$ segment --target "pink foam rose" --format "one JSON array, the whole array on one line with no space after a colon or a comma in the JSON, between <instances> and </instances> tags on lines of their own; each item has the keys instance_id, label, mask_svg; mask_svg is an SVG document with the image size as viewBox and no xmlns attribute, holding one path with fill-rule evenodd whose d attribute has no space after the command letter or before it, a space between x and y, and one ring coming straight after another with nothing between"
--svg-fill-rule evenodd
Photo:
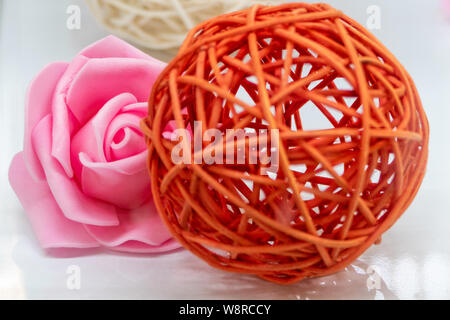
<instances>
[{"instance_id":1,"label":"pink foam rose","mask_svg":"<svg viewBox=\"0 0 450 320\"><path fill-rule=\"evenodd\" d=\"M146 166L147 148L138 124L147 113L147 99L154 81L165 65L115 37L110 36L88 47L75 57L71 63L57 62L46 66L30 85L26 101L24 150L15 156L9 170L10 183L27 213L40 244L45 248L88 248L101 246L126 252L164 252L178 248L179 244L172 238L159 218L151 197L150 184Z\"/></svg>"}]
</instances>

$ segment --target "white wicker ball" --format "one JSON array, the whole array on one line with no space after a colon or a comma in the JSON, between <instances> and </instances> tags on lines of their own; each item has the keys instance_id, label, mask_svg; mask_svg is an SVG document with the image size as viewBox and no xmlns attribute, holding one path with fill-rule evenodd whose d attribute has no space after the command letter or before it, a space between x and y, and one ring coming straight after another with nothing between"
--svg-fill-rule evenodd
<instances>
[{"instance_id":1,"label":"white wicker ball","mask_svg":"<svg viewBox=\"0 0 450 320\"><path fill-rule=\"evenodd\" d=\"M95 17L108 31L145 49L158 50L164 50L177 49L183 41L188 31L200 22L221 14L243 9L257 3L269 5L282 3L282 0L86 0L92 10Z\"/></svg>"}]
</instances>

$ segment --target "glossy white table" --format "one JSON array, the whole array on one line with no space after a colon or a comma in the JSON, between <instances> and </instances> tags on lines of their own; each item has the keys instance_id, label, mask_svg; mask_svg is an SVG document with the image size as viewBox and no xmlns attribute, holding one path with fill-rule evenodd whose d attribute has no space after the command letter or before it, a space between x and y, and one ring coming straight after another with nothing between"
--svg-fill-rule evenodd
<instances>
[{"instance_id":1,"label":"glossy white table","mask_svg":"<svg viewBox=\"0 0 450 320\"><path fill-rule=\"evenodd\" d=\"M401 60L414 78L421 94L430 121L432 134L428 172L418 197L397 224L385 235L381 244L371 248L345 271L323 278L308 280L286 287L268 283L251 276L236 275L215 270L184 250L161 256L146 256L119 254L100 250L63 252L45 252L40 249L21 206L7 182L7 170L13 154L21 149L23 134L23 107L25 90L32 77L47 63L57 60L69 60L82 48L107 34L95 22L85 4L79 0L0 0L0 144L0 187L0 298L58 298L62 299L89 298L153 298L298 299L383 299L450 298L450 194L448 181L450 181L450 110L450 19L446 20L436 1L412 0L387 0L329 1L365 25L367 18L366 8L371 5L378 5L381 10L381 29L373 31ZM73 4L81 6L81 30L68 30L66 26L66 8ZM72 279L79 271L80 275L79 289Z\"/></svg>"}]
</instances>

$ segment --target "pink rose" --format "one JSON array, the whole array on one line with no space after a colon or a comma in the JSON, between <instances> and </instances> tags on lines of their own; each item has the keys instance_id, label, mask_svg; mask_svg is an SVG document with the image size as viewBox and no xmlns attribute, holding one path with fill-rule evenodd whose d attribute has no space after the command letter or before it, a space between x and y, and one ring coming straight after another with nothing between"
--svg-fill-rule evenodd
<instances>
[{"instance_id":1,"label":"pink rose","mask_svg":"<svg viewBox=\"0 0 450 320\"><path fill-rule=\"evenodd\" d=\"M84 49L71 63L59 62L53 63L44 68L31 84L27 96L25 115L25 127L24 150L14 157L9 172L9 180L30 220L39 241L44 248L86 248L102 246L121 251L136 252L162 252L178 248L179 244L172 239L159 217L152 201L149 179L146 166L147 148L139 126L140 120L147 114L147 101L152 85L165 65L115 37L110 36Z\"/></svg>"}]
</instances>

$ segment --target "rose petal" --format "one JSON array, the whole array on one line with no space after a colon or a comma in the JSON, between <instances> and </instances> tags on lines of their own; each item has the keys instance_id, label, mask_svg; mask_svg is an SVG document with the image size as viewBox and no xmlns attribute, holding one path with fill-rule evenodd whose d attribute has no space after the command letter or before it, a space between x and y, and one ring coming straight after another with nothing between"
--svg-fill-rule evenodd
<instances>
[{"instance_id":1,"label":"rose petal","mask_svg":"<svg viewBox=\"0 0 450 320\"><path fill-rule=\"evenodd\" d=\"M103 168L112 170L116 171L125 175L132 175L137 173L141 171L144 163L145 167L147 156L147 150L128 158L110 162L93 162L89 157L89 156L81 152L79 156L80 161L84 167L95 168Z\"/></svg>"},{"instance_id":2,"label":"rose petal","mask_svg":"<svg viewBox=\"0 0 450 320\"><path fill-rule=\"evenodd\" d=\"M24 154L19 152L13 159L9 171L9 180L11 185L18 197L31 223L37 237L42 247L47 248L59 248L63 247L74 248L85 248L98 247L99 245L86 231L83 225L69 220L64 216L53 197L48 185L45 181L35 181L25 167Z\"/></svg>"},{"instance_id":3,"label":"rose petal","mask_svg":"<svg viewBox=\"0 0 450 320\"><path fill-rule=\"evenodd\" d=\"M155 252L161 249L162 246L170 250L177 247L178 243L173 244L166 242L172 238L158 215L152 201L149 201L144 205L134 210L128 211L122 211L118 214L120 222L119 226L111 227L99 227L87 225L85 227L89 234L97 240L101 244L108 247L115 247L120 250L133 251L133 252L142 251L142 244L146 244L149 248L145 252ZM141 245L134 244L131 242L136 242L141 243Z\"/></svg>"},{"instance_id":4,"label":"rose petal","mask_svg":"<svg viewBox=\"0 0 450 320\"><path fill-rule=\"evenodd\" d=\"M143 135L128 127L127 127L122 130L123 132L123 136L120 141L116 142L112 142L109 149L111 150L112 160L118 160L123 159L129 157L146 150L146 144Z\"/></svg>"},{"instance_id":5,"label":"rose petal","mask_svg":"<svg viewBox=\"0 0 450 320\"><path fill-rule=\"evenodd\" d=\"M144 59L156 62L161 64L165 64L164 63L154 58L149 56L143 52L132 46L126 42L114 36L110 35L100 40L85 48L80 54L89 58L131 58Z\"/></svg>"},{"instance_id":6,"label":"rose petal","mask_svg":"<svg viewBox=\"0 0 450 320\"><path fill-rule=\"evenodd\" d=\"M25 119L24 148L24 155L26 165L32 177L37 180L45 178L43 171L32 146L31 139L31 135L32 131L39 121L51 112L52 99L56 85L67 68L68 64L63 62L56 62L48 65L34 78L30 85L26 96Z\"/></svg>"},{"instance_id":7,"label":"rose petal","mask_svg":"<svg viewBox=\"0 0 450 320\"><path fill-rule=\"evenodd\" d=\"M80 153L80 160L82 164L82 172L81 181L83 192L90 196L113 204L121 208L128 209L136 208L140 206L151 196L149 180L146 167L146 151L141 154L118 161L105 163L103 162L94 162L84 153ZM128 171L120 170L123 168Z\"/></svg>"},{"instance_id":8,"label":"rose petal","mask_svg":"<svg viewBox=\"0 0 450 320\"><path fill-rule=\"evenodd\" d=\"M74 179L68 178L60 164L55 158L51 156L51 131L52 117L49 115L40 121L33 131L32 135L32 139L35 150L44 170L47 180L49 186L55 199L64 215L69 219L77 222L102 226L110 226L117 225L119 221L116 214L116 210L114 206L89 197L82 193Z\"/></svg>"},{"instance_id":9,"label":"rose petal","mask_svg":"<svg viewBox=\"0 0 450 320\"><path fill-rule=\"evenodd\" d=\"M131 104L126 106L121 110L124 112L130 112L134 113L138 115L142 118L148 115L148 103L146 102L140 102L142 103Z\"/></svg>"},{"instance_id":10,"label":"rose petal","mask_svg":"<svg viewBox=\"0 0 450 320\"><path fill-rule=\"evenodd\" d=\"M131 93L123 93L116 96L107 102L91 120L90 120L73 136L71 145L72 163L76 175L79 179L81 176L81 164L79 160L79 154L82 152L87 154L92 161L97 162L105 162L107 161L104 150L105 135L110 123L122 108L127 105L136 103L136 99Z\"/></svg>"},{"instance_id":11,"label":"rose petal","mask_svg":"<svg viewBox=\"0 0 450 320\"><path fill-rule=\"evenodd\" d=\"M77 75L69 89L66 102L71 110L80 123L84 123L89 119L112 97L124 92L128 92L134 95L139 102L147 101L151 88L157 77L164 67L164 64L149 60L141 60L129 58L106 58L104 59L95 59L89 60Z\"/></svg>"},{"instance_id":12,"label":"rose petal","mask_svg":"<svg viewBox=\"0 0 450 320\"><path fill-rule=\"evenodd\" d=\"M156 247L154 246L150 246L141 242L135 241L129 241L119 246L108 248L116 251L134 253L161 253L175 250L181 248L181 246L175 239L171 239Z\"/></svg>"},{"instance_id":13,"label":"rose petal","mask_svg":"<svg viewBox=\"0 0 450 320\"><path fill-rule=\"evenodd\" d=\"M70 149L71 135L80 125L74 117L66 104L66 95L70 84L75 76L86 63L88 59L78 55L70 64L66 71L61 78L56 88L52 104L52 117L53 121L52 130L52 156L58 160L69 178L73 177L73 172L71 164Z\"/></svg>"}]
</instances>

